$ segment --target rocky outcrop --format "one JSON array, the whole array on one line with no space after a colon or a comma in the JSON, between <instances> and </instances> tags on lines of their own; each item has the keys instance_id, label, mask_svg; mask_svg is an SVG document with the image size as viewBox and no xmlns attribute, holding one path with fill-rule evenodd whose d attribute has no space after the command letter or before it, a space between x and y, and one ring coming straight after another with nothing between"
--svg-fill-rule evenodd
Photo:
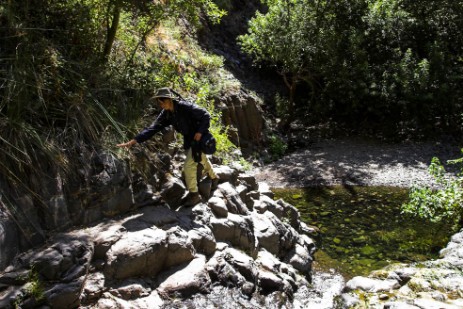
<instances>
[{"instance_id":1,"label":"rocky outcrop","mask_svg":"<svg viewBox=\"0 0 463 309\"><path fill-rule=\"evenodd\" d=\"M441 250L441 259L414 264L393 264L381 270L372 272L369 277L355 277L347 282L344 293L342 297L344 308L387 308L408 308L412 309L431 308L439 308L452 309L463 308L463 261L463 230L453 236L447 247Z\"/></svg>"},{"instance_id":2,"label":"rocky outcrop","mask_svg":"<svg viewBox=\"0 0 463 309\"><path fill-rule=\"evenodd\" d=\"M216 99L217 104L222 114L222 122L228 127L229 139L237 146L246 149L261 145L263 137L262 132L264 128L264 119L262 115L263 113L260 106L260 103L256 97L242 91L236 94L229 95Z\"/></svg>"},{"instance_id":3,"label":"rocky outcrop","mask_svg":"<svg viewBox=\"0 0 463 309\"><path fill-rule=\"evenodd\" d=\"M311 275L311 268L315 246L308 229L299 220L298 214L294 207L282 201L275 201L259 191L259 185L251 175L241 174L234 169L219 167L222 182L216 191L203 198L203 202L192 208L184 207L179 200L186 193L183 185L168 177L162 185L162 197L152 194L152 204L136 209L121 217L107 219L96 225L57 234L42 247L19 254L0 276L0 308L31 308L47 306L54 308L159 308L176 299L194 298L194 295L206 295L221 286L227 289L239 290L242 300L249 300L258 296L276 293L290 302L299 289L308 285ZM132 201L125 198L126 206L120 200L117 204L124 208L131 208Z\"/></svg>"},{"instance_id":4,"label":"rocky outcrop","mask_svg":"<svg viewBox=\"0 0 463 309\"><path fill-rule=\"evenodd\" d=\"M130 169L128 163L107 152L95 153L83 149L80 155L79 169L73 175L66 178L56 170L51 170L45 179L31 179L31 183L36 183L36 193L30 192L18 192L2 187L0 198L0 229L7 231L0 239L0 269L4 269L15 255L29 248L38 246L47 240L47 235L54 232L63 231L73 226L86 225L106 217L111 217L134 209L140 205L135 202ZM35 194L39 194L43 200L39 201Z\"/></svg>"}]
</instances>

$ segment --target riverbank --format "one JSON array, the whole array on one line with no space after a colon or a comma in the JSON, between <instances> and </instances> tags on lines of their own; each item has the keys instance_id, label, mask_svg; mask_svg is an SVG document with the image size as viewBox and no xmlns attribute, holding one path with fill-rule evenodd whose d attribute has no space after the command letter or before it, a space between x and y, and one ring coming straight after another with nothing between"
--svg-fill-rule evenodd
<instances>
[{"instance_id":1,"label":"riverbank","mask_svg":"<svg viewBox=\"0 0 463 309\"><path fill-rule=\"evenodd\" d=\"M461 157L461 146L454 142L444 142L440 141L416 143L409 142L405 143L387 144L365 139L344 138L342 139L327 139L314 142L306 149L294 152L272 163L257 169L255 176L258 181L265 181L271 188L299 188L320 185L324 186L345 184L349 185L410 187L414 184L429 186L435 185L435 181L428 173L428 167L433 157L437 157L444 163L449 160ZM456 166L446 165L450 175L456 171Z\"/></svg>"}]
</instances>

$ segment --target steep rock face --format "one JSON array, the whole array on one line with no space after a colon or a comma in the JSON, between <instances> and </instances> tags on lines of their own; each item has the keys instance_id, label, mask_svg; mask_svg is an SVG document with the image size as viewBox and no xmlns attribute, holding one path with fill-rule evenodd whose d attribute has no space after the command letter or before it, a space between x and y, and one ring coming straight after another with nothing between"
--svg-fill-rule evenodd
<instances>
[{"instance_id":1,"label":"steep rock face","mask_svg":"<svg viewBox=\"0 0 463 309\"><path fill-rule=\"evenodd\" d=\"M162 199L153 199L153 204L137 209L123 217L106 220L97 225L58 234L48 241L48 245L18 255L0 276L0 308L12 308L16 305L31 308L46 306L57 308L97 307L102 308L159 308L175 299L189 298L198 293L207 294L218 286L241 290L243 299L235 301L248 301L257 295L279 293L290 305L293 294L301 287L308 285L315 246L303 224L294 221L294 215L289 204L271 200L259 190L259 186L251 175L239 175L234 169L219 168L224 179L233 179L235 183L225 182L220 184L218 189L203 197L203 201L192 208L177 205L177 198L172 198L173 205ZM217 216L210 206L210 201L221 200L226 211ZM252 192L247 204L237 192L237 187L241 188L240 192L243 197ZM165 180L163 188L176 186L174 182ZM268 210L253 208L265 202ZM278 218L270 209L282 209ZM260 219L265 225L257 224ZM178 192L181 196L187 192Z\"/></svg>"},{"instance_id":2,"label":"steep rock face","mask_svg":"<svg viewBox=\"0 0 463 309\"><path fill-rule=\"evenodd\" d=\"M261 102L257 98L242 91L237 94L228 95L216 100L217 104L220 104L220 109L222 113L222 120L225 126L229 126L229 136L231 141L236 145L243 148L252 148L262 144L262 133L264 126L263 112L260 106Z\"/></svg>"},{"instance_id":3,"label":"steep rock face","mask_svg":"<svg viewBox=\"0 0 463 309\"><path fill-rule=\"evenodd\" d=\"M114 216L134 209L140 206L143 201L135 201L138 191L134 193L132 177L127 162L117 158L112 154L104 152L96 153L82 149L79 168L74 177L66 178L56 170L51 170L48 178L41 180L35 180L37 193L43 198L42 202L38 202L32 192L15 193L0 195L0 229L6 231L0 235L0 269L4 269L18 253L41 244L46 240L48 234L63 231L73 226L86 225L101 219Z\"/></svg>"}]
</instances>

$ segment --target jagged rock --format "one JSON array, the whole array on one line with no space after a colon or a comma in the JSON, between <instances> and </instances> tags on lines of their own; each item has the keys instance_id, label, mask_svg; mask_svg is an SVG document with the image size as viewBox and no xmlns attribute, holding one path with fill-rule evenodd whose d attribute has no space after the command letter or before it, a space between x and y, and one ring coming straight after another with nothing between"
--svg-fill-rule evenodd
<instances>
[{"instance_id":1,"label":"jagged rock","mask_svg":"<svg viewBox=\"0 0 463 309\"><path fill-rule=\"evenodd\" d=\"M229 212L235 214L246 215L248 214L248 210L246 205L245 205L241 199L239 194L233 186L229 183L222 183L224 184L220 184L218 188L224 197L227 208Z\"/></svg>"},{"instance_id":2,"label":"jagged rock","mask_svg":"<svg viewBox=\"0 0 463 309\"><path fill-rule=\"evenodd\" d=\"M294 248L288 253L285 259L288 263L303 274L310 275L311 271L311 267L313 259L307 247L299 244L296 244Z\"/></svg>"},{"instance_id":3,"label":"jagged rock","mask_svg":"<svg viewBox=\"0 0 463 309\"><path fill-rule=\"evenodd\" d=\"M103 297L99 299L97 304L96 305L97 308L102 309L126 308L134 309L134 308L130 303L130 302L117 297L116 297L108 292L104 293Z\"/></svg>"},{"instance_id":4,"label":"jagged rock","mask_svg":"<svg viewBox=\"0 0 463 309\"><path fill-rule=\"evenodd\" d=\"M167 181L163 183L161 191L161 196L172 209L178 208L182 203L182 198L184 197L186 190L185 186L181 180L168 174Z\"/></svg>"},{"instance_id":5,"label":"jagged rock","mask_svg":"<svg viewBox=\"0 0 463 309\"><path fill-rule=\"evenodd\" d=\"M239 174L237 179L247 187L249 191L257 191L259 188L259 186L254 176L249 174Z\"/></svg>"},{"instance_id":6,"label":"jagged rock","mask_svg":"<svg viewBox=\"0 0 463 309\"><path fill-rule=\"evenodd\" d=\"M298 212L297 208L281 199L280 199L276 201L276 204L281 206L283 209L283 213L281 218L287 219L292 227L297 230L300 228L301 223L299 211Z\"/></svg>"},{"instance_id":7,"label":"jagged rock","mask_svg":"<svg viewBox=\"0 0 463 309\"><path fill-rule=\"evenodd\" d=\"M264 248L271 253L278 256L280 249L280 235L277 229L274 225L271 219L267 216L267 212L263 214L256 214L252 216L252 217L256 239L258 240L258 244L259 248Z\"/></svg>"},{"instance_id":8,"label":"jagged rock","mask_svg":"<svg viewBox=\"0 0 463 309\"><path fill-rule=\"evenodd\" d=\"M255 235L258 242L259 248L264 248L276 256L285 255L287 251L293 248L299 234L292 228L283 224L272 212L266 212L262 214L254 213L252 217L254 225Z\"/></svg>"},{"instance_id":9,"label":"jagged rock","mask_svg":"<svg viewBox=\"0 0 463 309\"><path fill-rule=\"evenodd\" d=\"M238 175L238 171L227 166L218 166L220 167L215 167L214 170L217 175L220 179L220 183L227 183L227 182L233 185L235 185L237 181Z\"/></svg>"},{"instance_id":10,"label":"jagged rock","mask_svg":"<svg viewBox=\"0 0 463 309\"><path fill-rule=\"evenodd\" d=\"M241 176L238 181L236 170L230 169L230 181L221 183L208 204L200 203L192 207L180 207L174 211L185 191L183 184L176 178L167 179L163 187L163 198L167 203L154 204L141 208L127 216L109 221L73 234L75 238L63 237L62 241L42 250L35 250L23 256L10 270L10 274L0 276L0 284L32 284L25 281L12 280L12 274L23 274L30 278L30 272L24 265L35 265L34 269L44 280L46 298L39 303L32 297L23 297L24 286L13 289L5 289L10 304L19 298L23 299L23 306L35 307L39 305L72 307L83 306L103 308L144 308L163 307L164 301L159 297L187 297L196 293L209 293L212 283L234 288L251 298L255 292L267 294L272 297L289 299L301 284L307 284L297 273L298 268L305 275L310 268L314 246L312 240L305 235L301 235L288 223L299 218L291 214L291 206L276 202L256 191L255 179L251 176ZM103 182L111 182L107 169L100 166L95 173L101 176ZM266 204L262 214L252 210L254 203ZM265 251L257 252L258 246L272 252Z\"/></svg>"},{"instance_id":11,"label":"jagged rock","mask_svg":"<svg viewBox=\"0 0 463 309\"><path fill-rule=\"evenodd\" d=\"M15 308L15 307L14 303L23 296L23 291L22 287L16 286L10 286L5 289L0 290L0 308Z\"/></svg>"},{"instance_id":12,"label":"jagged rock","mask_svg":"<svg viewBox=\"0 0 463 309\"><path fill-rule=\"evenodd\" d=\"M103 274L99 272L94 273L90 273L85 281L81 297L81 303L85 305L97 301L107 288L105 288L105 278Z\"/></svg>"},{"instance_id":13,"label":"jagged rock","mask_svg":"<svg viewBox=\"0 0 463 309\"><path fill-rule=\"evenodd\" d=\"M274 273L268 271L262 270L258 273L259 286L262 290L264 294L267 294L276 291L283 291L292 294L292 286L286 281Z\"/></svg>"},{"instance_id":14,"label":"jagged rock","mask_svg":"<svg viewBox=\"0 0 463 309\"><path fill-rule=\"evenodd\" d=\"M253 230L253 222L251 218L247 216L242 216L230 213L226 219L211 218L210 225L212 231L217 241L231 242L230 243L239 247L246 250L255 250L255 240Z\"/></svg>"},{"instance_id":15,"label":"jagged rock","mask_svg":"<svg viewBox=\"0 0 463 309\"><path fill-rule=\"evenodd\" d=\"M213 254L216 249L216 240L210 228L206 226L202 226L188 231L188 237L190 238L193 245L197 252L204 254L207 256Z\"/></svg>"},{"instance_id":16,"label":"jagged rock","mask_svg":"<svg viewBox=\"0 0 463 309\"><path fill-rule=\"evenodd\" d=\"M179 214L176 212L170 209L165 205L160 206L152 207L145 207L141 209L130 217L126 218L122 225L129 231L135 231L143 229L147 229L155 226L165 228L179 224Z\"/></svg>"},{"instance_id":17,"label":"jagged rock","mask_svg":"<svg viewBox=\"0 0 463 309\"><path fill-rule=\"evenodd\" d=\"M206 270L206 260L204 256L198 254L198 257L194 259L186 265L178 267L169 273L168 277L164 280L162 282L157 289L158 293L162 295L171 295L173 294L185 297L195 293L201 292L203 293L208 292L211 282L210 278Z\"/></svg>"},{"instance_id":18,"label":"jagged rock","mask_svg":"<svg viewBox=\"0 0 463 309\"><path fill-rule=\"evenodd\" d=\"M257 267L253 259L249 255L245 254L240 251L233 248L226 248L223 255L225 260L235 269L248 281L252 283L257 283L257 276L258 272Z\"/></svg>"},{"instance_id":19,"label":"jagged rock","mask_svg":"<svg viewBox=\"0 0 463 309\"><path fill-rule=\"evenodd\" d=\"M250 206L249 208L250 197L246 194L249 192L249 188L246 186L242 184L239 184L235 189L238 194L239 195L242 202L246 205L249 210Z\"/></svg>"},{"instance_id":20,"label":"jagged rock","mask_svg":"<svg viewBox=\"0 0 463 309\"><path fill-rule=\"evenodd\" d=\"M313 237L318 238L320 233L319 229L317 227L313 226L309 226L303 222L299 222L299 230L298 228L299 233L304 234L310 237Z\"/></svg>"},{"instance_id":21,"label":"jagged rock","mask_svg":"<svg viewBox=\"0 0 463 309\"><path fill-rule=\"evenodd\" d=\"M157 291L152 291L149 296L140 298L135 300L132 302L133 306L134 309L147 309L162 308L162 306L164 302Z\"/></svg>"},{"instance_id":22,"label":"jagged rock","mask_svg":"<svg viewBox=\"0 0 463 309\"><path fill-rule=\"evenodd\" d=\"M83 286L85 279L84 277L80 277L80 278L72 282L63 284L61 283L52 286L52 288L44 292L44 295L47 300L48 304L53 308L77 308L80 304L80 296Z\"/></svg>"},{"instance_id":23,"label":"jagged rock","mask_svg":"<svg viewBox=\"0 0 463 309\"><path fill-rule=\"evenodd\" d=\"M257 99L243 92L239 92L239 93L224 97L220 100L223 104L221 105L222 117L222 121L226 126L235 127L237 131L238 135L230 135L230 138L235 145L246 148L246 147L250 147L254 144L259 144L261 141L261 135L264 122L262 116L262 112Z\"/></svg>"},{"instance_id":24,"label":"jagged rock","mask_svg":"<svg viewBox=\"0 0 463 309\"><path fill-rule=\"evenodd\" d=\"M0 288L7 287L13 285L22 285L26 283L30 274L30 270L27 270L23 269L21 270L2 273L0 276Z\"/></svg>"},{"instance_id":25,"label":"jagged rock","mask_svg":"<svg viewBox=\"0 0 463 309\"><path fill-rule=\"evenodd\" d=\"M19 257L15 262L16 269L23 268L32 269L36 272L48 280L57 280L70 281L79 277L86 272L93 255L93 248L86 239L75 239L69 235L65 235L56 239L54 244L51 247L40 250L29 252Z\"/></svg>"},{"instance_id":26,"label":"jagged rock","mask_svg":"<svg viewBox=\"0 0 463 309\"><path fill-rule=\"evenodd\" d=\"M94 259L104 259L106 253L114 243L116 243L122 236L125 231L126 233L126 229L124 226L115 224L117 225L112 225L108 227L103 231L99 231L96 236L94 242Z\"/></svg>"},{"instance_id":27,"label":"jagged rock","mask_svg":"<svg viewBox=\"0 0 463 309\"><path fill-rule=\"evenodd\" d=\"M245 277L230 264L227 260L225 251L228 247L221 251L217 251L209 260L206 265L206 269L212 281L220 282L222 285L227 286L239 287L247 282Z\"/></svg>"}]
</instances>

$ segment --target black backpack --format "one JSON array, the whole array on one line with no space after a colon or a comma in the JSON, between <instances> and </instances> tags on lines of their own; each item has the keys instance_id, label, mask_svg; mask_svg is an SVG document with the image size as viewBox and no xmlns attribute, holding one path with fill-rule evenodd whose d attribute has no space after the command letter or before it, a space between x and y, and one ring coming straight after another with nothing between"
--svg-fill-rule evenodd
<instances>
[{"instance_id":1,"label":"black backpack","mask_svg":"<svg viewBox=\"0 0 463 309\"><path fill-rule=\"evenodd\" d=\"M200 143L201 151L206 154L214 154L216 151L216 140L213 135L209 132L207 132L201 136Z\"/></svg>"}]
</instances>

